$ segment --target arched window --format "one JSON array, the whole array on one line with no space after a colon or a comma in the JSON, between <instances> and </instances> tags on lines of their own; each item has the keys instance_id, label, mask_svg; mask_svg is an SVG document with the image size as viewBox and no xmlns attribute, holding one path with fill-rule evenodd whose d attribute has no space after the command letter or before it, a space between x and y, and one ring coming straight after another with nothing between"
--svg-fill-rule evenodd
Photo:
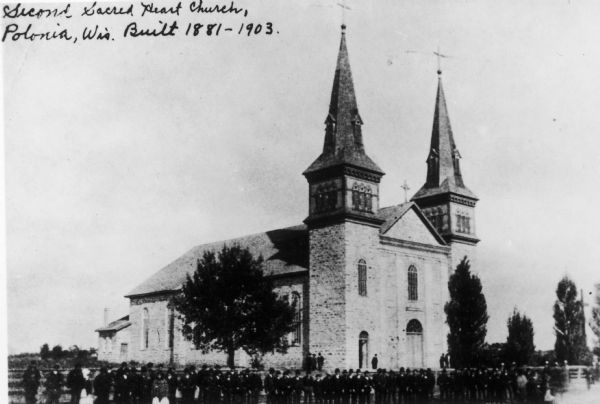
<instances>
[{"instance_id":1,"label":"arched window","mask_svg":"<svg viewBox=\"0 0 600 404\"><path fill-rule=\"evenodd\" d=\"M142 349L145 349L149 347L149 312L147 308L144 308L142 312Z\"/></svg>"},{"instance_id":2,"label":"arched window","mask_svg":"<svg viewBox=\"0 0 600 404\"><path fill-rule=\"evenodd\" d=\"M174 309L170 307L167 307L165 321L166 336L165 341L165 348L169 349L173 348L174 344L174 324L175 318L174 313Z\"/></svg>"},{"instance_id":3,"label":"arched window","mask_svg":"<svg viewBox=\"0 0 600 404\"><path fill-rule=\"evenodd\" d=\"M295 310L294 324L294 328L292 332L291 345L298 345L301 343L302 335L302 306L301 297L298 292L292 292L292 304Z\"/></svg>"},{"instance_id":4,"label":"arched window","mask_svg":"<svg viewBox=\"0 0 600 404\"><path fill-rule=\"evenodd\" d=\"M417 270L414 266L410 266L408 270L408 299L411 300L418 300L418 275Z\"/></svg>"},{"instance_id":5,"label":"arched window","mask_svg":"<svg viewBox=\"0 0 600 404\"><path fill-rule=\"evenodd\" d=\"M358 287L359 295L362 296L366 296L367 294L367 267L366 263L364 259L360 259L358 262Z\"/></svg>"},{"instance_id":6,"label":"arched window","mask_svg":"<svg viewBox=\"0 0 600 404\"><path fill-rule=\"evenodd\" d=\"M423 329L421 324L418 320L414 319L411 319L407 324L406 329L406 333L409 334L421 334L423 333Z\"/></svg>"}]
</instances>

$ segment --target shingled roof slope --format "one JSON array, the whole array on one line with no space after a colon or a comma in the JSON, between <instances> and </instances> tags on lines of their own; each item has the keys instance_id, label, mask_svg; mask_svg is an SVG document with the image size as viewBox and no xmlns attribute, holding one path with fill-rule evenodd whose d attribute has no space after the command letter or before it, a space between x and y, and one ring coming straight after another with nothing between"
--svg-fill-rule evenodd
<instances>
[{"instance_id":1,"label":"shingled roof slope","mask_svg":"<svg viewBox=\"0 0 600 404\"><path fill-rule=\"evenodd\" d=\"M233 239L196 246L180 257L153 275L126 295L126 297L132 297L178 290L185 281L187 274L192 274L196 267L197 260L201 258L206 251L219 251L225 244L229 245L238 244L249 249L254 256L263 255L266 275L272 276L294 274L308 272L309 265L308 260L309 253L308 238L308 231L305 224L291 227L274 230ZM385 234L409 209L414 209L441 244L446 244L422 213L416 204L412 202L380 208L376 216L384 220L380 228L380 233Z\"/></svg>"},{"instance_id":2,"label":"shingled roof slope","mask_svg":"<svg viewBox=\"0 0 600 404\"><path fill-rule=\"evenodd\" d=\"M363 122L359 113L346 43L345 26L342 26L342 31L328 114L325 122L327 126L323 150L322 154L305 170L304 174L310 174L324 169L341 165L349 165L368 170L381 175L385 174L377 164L366 154L363 142L361 126Z\"/></svg>"},{"instance_id":3,"label":"shingled roof slope","mask_svg":"<svg viewBox=\"0 0 600 404\"><path fill-rule=\"evenodd\" d=\"M380 218L386 221L381 225L380 229L380 233L385 233L400 218L415 204L411 202L401 204L387 207L380 208L376 215Z\"/></svg>"},{"instance_id":4,"label":"shingled roof slope","mask_svg":"<svg viewBox=\"0 0 600 404\"><path fill-rule=\"evenodd\" d=\"M460 169L460 159L461 157L456 145L450 121L441 78L441 71L438 71L438 88L436 98L430 150L427 160L428 167L426 183L421 188L411 199L413 200L420 199L440 194L451 193L477 200L476 195L469 189L465 186Z\"/></svg>"},{"instance_id":5,"label":"shingled roof slope","mask_svg":"<svg viewBox=\"0 0 600 404\"><path fill-rule=\"evenodd\" d=\"M111 322L107 325L103 327L101 327L95 330L95 332L103 332L118 331L127 327L131 325L131 323L129 320L129 315L126 315L121 318L117 320Z\"/></svg>"},{"instance_id":6,"label":"shingled roof slope","mask_svg":"<svg viewBox=\"0 0 600 404\"><path fill-rule=\"evenodd\" d=\"M264 260L265 275L281 275L304 272L308 271L308 233L305 224L291 227L264 232L233 239L196 246L170 264L153 275L126 295L128 297L178 290L185 281L187 274L192 274L196 268L197 259L201 259L205 251L219 251L225 244L229 245L238 244L242 247L248 248L255 257L262 256Z\"/></svg>"}]
</instances>

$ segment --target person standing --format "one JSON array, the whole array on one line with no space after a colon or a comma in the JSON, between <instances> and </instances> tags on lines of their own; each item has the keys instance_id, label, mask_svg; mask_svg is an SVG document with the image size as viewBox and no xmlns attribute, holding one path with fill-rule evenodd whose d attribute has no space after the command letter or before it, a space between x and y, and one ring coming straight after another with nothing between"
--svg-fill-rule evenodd
<instances>
[{"instance_id":1,"label":"person standing","mask_svg":"<svg viewBox=\"0 0 600 404\"><path fill-rule=\"evenodd\" d=\"M140 384L141 386L140 379L140 375L134 365L132 365L129 370L129 376L128 378L129 382L129 386L128 388L130 400L131 402L136 403L140 400L141 395Z\"/></svg>"},{"instance_id":2,"label":"person standing","mask_svg":"<svg viewBox=\"0 0 600 404\"><path fill-rule=\"evenodd\" d=\"M324 363L324 358L320 352L319 353L317 359L317 367L318 371L322 371L322 370Z\"/></svg>"},{"instance_id":3,"label":"person standing","mask_svg":"<svg viewBox=\"0 0 600 404\"><path fill-rule=\"evenodd\" d=\"M32 404L36 403L36 398L38 390L40 383L41 375L39 371L36 366L36 362L32 361L24 373L22 378L26 404Z\"/></svg>"},{"instance_id":4,"label":"person standing","mask_svg":"<svg viewBox=\"0 0 600 404\"><path fill-rule=\"evenodd\" d=\"M59 404L63 382L63 377L60 371L60 368L58 364L56 364L51 372L47 376L45 385L46 389L47 399L47 404Z\"/></svg>"},{"instance_id":5,"label":"person standing","mask_svg":"<svg viewBox=\"0 0 600 404\"><path fill-rule=\"evenodd\" d=\"M164 377L164 374L161 372L157 372L156 377L152 384L152 390L151 394L153 398L152 400L153 404L156 403L168 403L168 384Z\"/></svg>"},{"instance_id":6,"label":"person standing","mask_svg":"<svg viewBox=\"0 0 600 404\"><path fill-rule=\"evenodd\" d=\"M168 398L170 402L174 404L176 399L176 394L178 382L178 380L177 376L173 367L169 367L166 376L166 378L168 386Z\"/></svg>"},{"instance_id":7,"label":"person standing","mask_svg":"<svg viewBox=\"0 0 600 404\"><path fill-rule=\"evenodd\" d=\"M178 387L181 393L182 399L182 404L192 404L194 400L194 396L196 388L196 383L192 375L189 367L186 367L184 371L184 375L179 379L178 383ZM173 400L173 404L175 403Z\"/></svg>"},{"instance_id":8,"label":"person standing","mask_svg":"<svg viewBox=\"0 0 600 404\"><path fill-rule=\"evenodd\" d=\"M76 363L74 368L68 373L67 378L66 385L70 391L71 397L70 404L78 404L80 399L81 393L85 386L85 379L83 375L80 363Z\"/></svg>"},{"instance_id":9,"label":"person standing","mask_svg":"<svg viewBox=\"0 0 600 404\"><path fill-rule=\"evenodd\" d=\"M123 362L116 372L114 381L115 385L115 394L114 401L117 403L125 403L129 402L130 396L130 389L129 370L126 362Z\"/></svg>"},{"instance_id":10,"label":"person standing","mask_svg":"<svg viewBox=\"0 0 600 404\"><path fill-rule=\"evenodd\" d=\"M378 366L378 359L377 354L375 354L371 361L372 367L373 370L377 370Z\"/></svg>"},{"instance_id":11,"label":"person standing","mask_svg":"<svg viewBox=\"0 0 600 404\"><path fill-rule=\"evenodd\" d=\"M139 395L141 403L146 404L150 403L152 400L152 388L153 380L151 375L147 367L142 366L139 380Z\"/></svg>"},{"instance_id":12,"label":"person standing","mask_svg":"<svg viewBox=\"0 0 600 404\"><path fill-rule=\"evenodd\" d=\"M271 404L275 402L276 391L275 384L275 375L274 377L275 372L274 368L270 368L264 379L264 388L266 396L266 403Z\"/></svg>"},{"instance_id":13,"label":"person standing","mask_svg":"<svg viewBox=\"0 0 600 404\"><path fill-rule=\"evenodd\" d=\"M307 374L311 374L309 373L313 370L312 365L312 357L310 353L309 351L305 358L304 363L304 368Z\"/></svg>"},{"instance_id":14,"label":"person standing","mask_svg":"<svg viewBox=\"0 0 600 404\"><path fill-rule=\"evenodd\" d=\"M103 366L100 370L100 372L95 378L93 384L94 392L97 397L96 404L109 404L109 396L111 384L111 377L109 376L107 367Z\"/></svg>"}]
</instances>

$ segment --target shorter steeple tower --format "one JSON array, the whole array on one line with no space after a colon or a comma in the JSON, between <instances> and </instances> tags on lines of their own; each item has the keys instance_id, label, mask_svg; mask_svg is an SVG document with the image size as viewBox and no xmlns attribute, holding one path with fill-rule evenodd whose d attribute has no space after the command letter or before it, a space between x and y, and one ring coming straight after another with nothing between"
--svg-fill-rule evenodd
<instances>
[{"instance_id":1,"label":"shorter steeple tower","mask_svg":"<svg viewBox=\"0 0 600 404\"><path fill-rule=\"evenodd\" d=\"M373 224L380 224L381 220L376 216L379 198L378 185L384 173L372 159L366 154L363 142L362 131L363 121L359 113L346 44L346 26L342 25L341 38L328 113L325 122L325 134L323 150L320 155L303 173L309 183L309 215L305 222L310 225L350 219Z\"/></svg>"},{"instance_id":2,"label":"shorter steeple tower","mask_svg":"<svg viewBox=\"0 0 600 404\"><path fill-rule=\"evenodd\" d=\"M425 183L411 200L417 203L442 237L450 244L457 243L472 246L479 242L475 230L475 222L474 209L478 198L464 183L460 167L461 156L456 145L450 123L441 77L442 71L438 70L438 85L430 147L427 159L427 174ZM468 256L468 248L463 251Z\"/></svg>"}]
</instances>

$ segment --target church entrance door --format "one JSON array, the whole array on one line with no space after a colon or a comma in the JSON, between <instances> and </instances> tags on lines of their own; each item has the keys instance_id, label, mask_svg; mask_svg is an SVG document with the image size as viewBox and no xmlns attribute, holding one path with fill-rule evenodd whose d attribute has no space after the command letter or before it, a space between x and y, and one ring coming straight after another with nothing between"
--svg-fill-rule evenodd
<instances>
[{"instance_id":1,"label":"church entrance door","mask_svg":"<svg viewBox=\"0 0 600 404\"><path fill-rule=\"evenodd\" d=\"M359 335L359 344L358 348L359 352L358 351L359 361L359 368L368 368L368 332L362 331Z\"/></svg>"},{"instance_id":2,"label":"church entrance door","mask_svg":"<svg viewBox=\"0 0 600 404\"><path fill-rule=\"evenodd\" d=\"M409 321L406 328L407 340L407 366L411 368L421 368L424 366L423 361L423 329L421 324L418 320L414 319Z\"/></svg>"}]
</instances>

